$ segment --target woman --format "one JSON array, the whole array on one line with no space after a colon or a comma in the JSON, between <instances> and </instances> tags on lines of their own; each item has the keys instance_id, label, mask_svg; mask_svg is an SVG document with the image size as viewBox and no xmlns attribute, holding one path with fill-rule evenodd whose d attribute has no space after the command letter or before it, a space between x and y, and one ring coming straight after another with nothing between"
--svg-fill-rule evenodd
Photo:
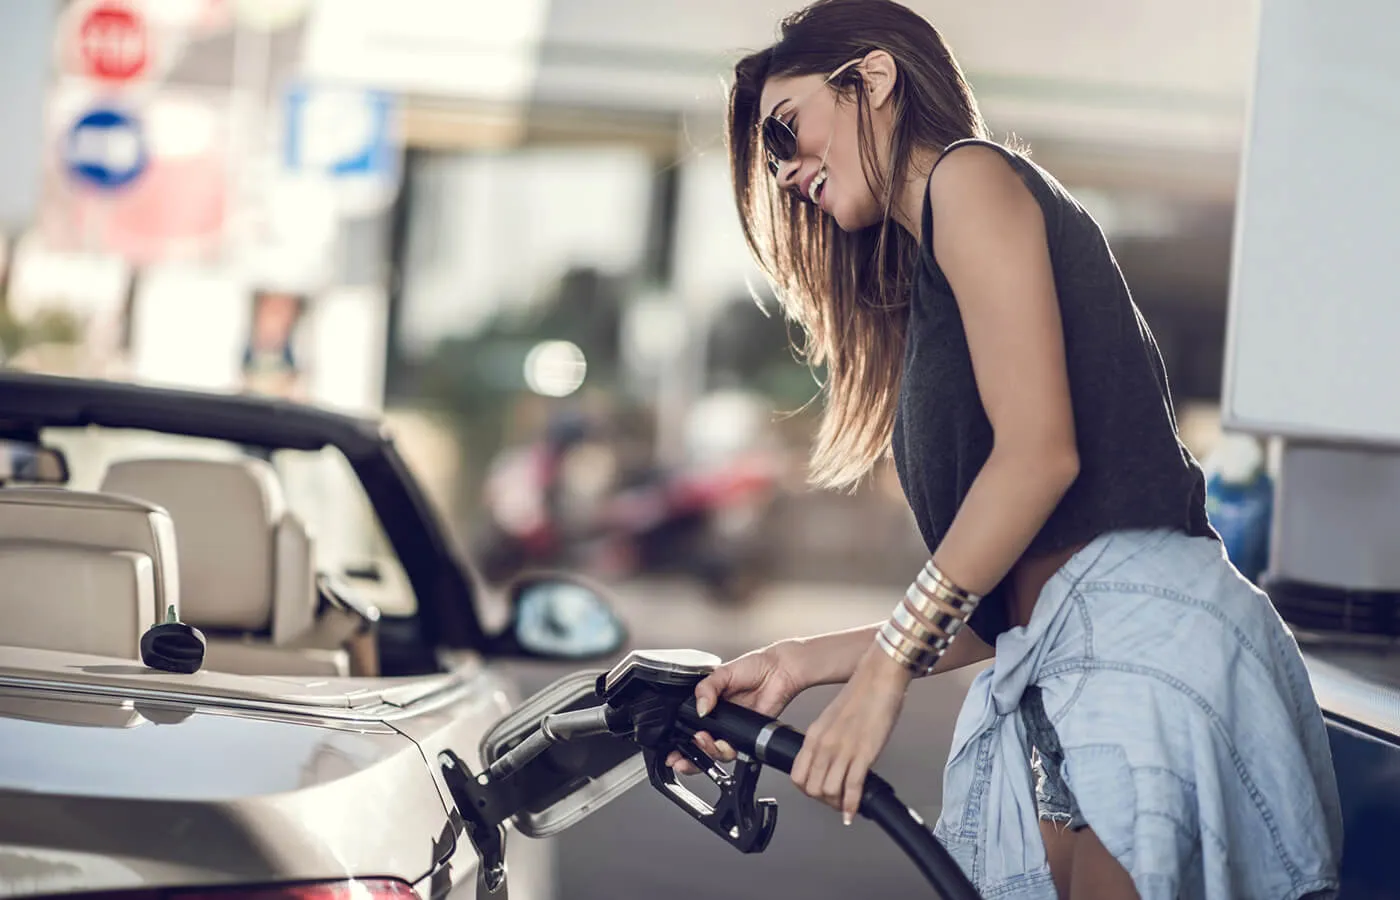
<instances>
[{"instance_id":1,"label":"woman","mask_svg":"<svg viewBox=\"0 0 1400 900\"><path fill-rule=\"evenodd\" d=\"M749 246L805 334L811 362L826 366L826 409L811 463L815 484L849 488L889 451L932 557L886 623L780 643L729 662L696 688L702 712L722 697L774 716L807 686L845 683L812 727L791 776L800 789L853 817L866 774L888 739L910 680L986 660L958 719L936 832L987 897L1296 897L1335 892L1342 826L1325 730L1296 643L1267 600L1230 566L1205 515L1202 471L1178 438L1163 363L1097 225L1055 179L1018 151L991 143L968 84L938 33L923 18L888 0L822 0L784 21L779 42L737 64L729 109L733 181ZM734 757L704 733L696 740L712 757Z\"/></svg>"}]
</instances>

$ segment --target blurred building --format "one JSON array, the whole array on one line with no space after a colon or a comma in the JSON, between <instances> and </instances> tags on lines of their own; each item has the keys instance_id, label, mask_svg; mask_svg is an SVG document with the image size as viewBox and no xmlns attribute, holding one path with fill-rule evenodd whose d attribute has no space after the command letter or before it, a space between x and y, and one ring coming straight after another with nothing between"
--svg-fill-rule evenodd
<instances>
[{"instance_id":1,"label":"blurred building","mask_svg":"<svg viewBox=\"0 0 1400 900\"><path fill-rule=\"evenodd\" d=\"M683 459L697 401L711 392L747 391L771 405L774 427L800 462L813 411L784 419L810 399L816 385L787 349L784 322L751 316L764 293L740 240L723 149L724 82L736 57L773 39L777 20L799 4L756 0L520 0L510 4L448 0L29 0L4 6L7 84L17 85L0 182L7 265L2 346L8 365L229 389L273 389L340 407L401 410L434 448L459 447L439 499L455 518L470 522L481 473L535 413L607 397L608 416L647 420L646 451L662 461ZM1220 380L1234 195L1254 44L1253 0L1187 0L1174 4L1096 0L992 0L976 4L909 0L941 28L964 64L995 132L1017 137L1092 209L1162 345L1190 443L1204 451L1214 436ZM249 350L272 296L300 297L296 319L273 354ZM899 500L879 488L845 503L885 509ZM271 360L296 377L265 377Z\"/></svg>"}]
</instances>

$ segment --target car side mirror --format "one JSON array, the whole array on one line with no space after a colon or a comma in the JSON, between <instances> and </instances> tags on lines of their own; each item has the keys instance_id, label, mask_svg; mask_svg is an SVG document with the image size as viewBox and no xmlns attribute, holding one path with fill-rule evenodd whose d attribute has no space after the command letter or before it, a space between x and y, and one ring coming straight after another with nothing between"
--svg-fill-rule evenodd
<instances>
[{"instance_id":1,"label":"car side mirror","mask_svg":"<svg viewBox=\"0 0 1400 900\"><path fill-rule=\"evenodd\" d=\"M605 658L614 654L624 646L628 637L626 629L600 588L560 574L526 576L515 581L510 586L511 621L498 650L516 655L557 660L581 661Z\"/></svg>"}]
</instances>

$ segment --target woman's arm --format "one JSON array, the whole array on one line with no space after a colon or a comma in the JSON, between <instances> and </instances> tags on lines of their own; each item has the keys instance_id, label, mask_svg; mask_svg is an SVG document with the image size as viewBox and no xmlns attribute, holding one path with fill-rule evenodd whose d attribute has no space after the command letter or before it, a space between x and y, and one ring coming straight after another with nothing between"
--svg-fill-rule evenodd
<instances>
[{"instance_id":1,"label":"woman's arm","mask_svg":"<svg viewBox=\"0 0 1400 900\"><path fill-rule=\"evenodd\" d=\"M872 646L877 632L884 623L876 623L847 630L781 642L773 648L801 689L819 685L844 683L849 681L862 659ZM964 629L949 646L930 674L941 674L992 658L995 650L970 630Z\"/></svg>"},{"instance_id":2,"label":"woman's arm","mask_svg":"<svg viewBox=\"0 0 1400 900\"><path fill-rule=\"evenodd\" d=\"M929 182L933 214L932 250L957 299L980 397L994 432L993 448L934 555L934 564L958 586L984 596L1009 573L1078 475L1079 467L1061 320L1042 209L1018 174L996 150L973 145L957 150L942 161Z\"/></svg>"}]
</instances>

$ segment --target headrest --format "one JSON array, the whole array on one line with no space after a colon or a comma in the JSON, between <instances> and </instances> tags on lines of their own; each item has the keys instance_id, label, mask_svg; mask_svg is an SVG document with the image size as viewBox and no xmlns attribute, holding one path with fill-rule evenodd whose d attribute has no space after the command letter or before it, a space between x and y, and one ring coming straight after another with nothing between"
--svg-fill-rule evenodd
<instances>
[{"instance_id":1,"label":"headrest","mask_svg":"<svg viewBox=\"0 0 1400 900\"><path fill-rule=\"evenodd\" d=\"M180 611L179 569L174 528L167 511L154 503L134 498L48 487L0 488L0 544L19 542L57 543L144 554L151 559L153 566L154 614L162 618L164 608L173 605Z\"/></svg>"},{"instance_id":2,"label":"headrest","mask_svg":"<svg viewBox=\"0 0 1400 900\"><path fill-rule=\"evenodd\" d=\"M272 620L277 528L287 508L275 470L264 460L138 459L112 463L101 484L104 492L138 497L168 510L180 545L182 590L182 619L197 627L249 631L269 629Z\"/></svg>"},{"instance_id":3,"label":"headrest","mask_svg":"<svg viewBox=\"0 0 1400 900\"><path fill-rule=\"evenodd\" d=\"M11 646L133 659L139 659L139 638L156 622L155 567L150 557L140 552L110 550L58 543L0 542L0 548L0 642Z\"/></svg>"}]
</instances>

